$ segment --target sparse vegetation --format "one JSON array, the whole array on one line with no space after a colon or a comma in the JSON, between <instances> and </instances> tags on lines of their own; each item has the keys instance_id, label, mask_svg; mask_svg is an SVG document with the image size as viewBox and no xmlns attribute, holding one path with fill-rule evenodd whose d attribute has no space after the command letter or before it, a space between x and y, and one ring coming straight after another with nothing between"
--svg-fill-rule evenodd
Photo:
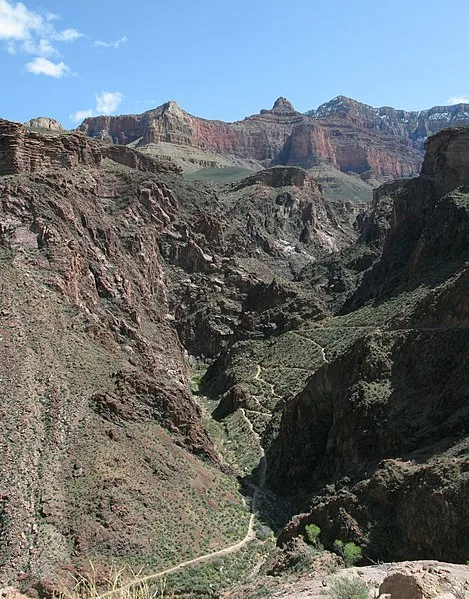
<instances>
[{"instance_id":1,"label":"sparse vegetation","mask_svg":"<svg viewBox=\"0 0 469 599\"><path fill-rule=\"evenodd\" d=\"M143 580L139 582L140 574L127 569L114 570L107 576L105 581L98 582L98 574L94 566L91 563L89 574L76 577L76 585L71 589L67 589L58 595L58 599L102 599L106 598L113 599L174 599L174 592L169 590L166 579L164 577L156 581L150 582Z\"/></svg>"},{"instance_id":2,"label":"sparse vegetation","mask_svg":"<svg viewBox=\"0 0 469 599\"><path fill-rule=\"evenodd\" d=\"M357 578L348 576L342 576L338 575L331 579L330 586L331 591L330 594L332 599L368 599L370 595L369 590L366 585Z\"/></svg>"},{"instance_id":3,"label":"sparse vegetation","mask_svg":"<svg viewBox=\"0 0 469 599\"><path fill-rule=\"evenodd\" d=\"M321 532L320 527L312 523L305 526L305 536L308 543L314 547L318 549L322 549L322 546L319 540L319 536Z\"/></svg>"},{"instance_id":4,"label":"sparse vegetation","mask_svg":"<svg viewBox=\"0 0 469 599\"><path fill-rule=\"evenodd\" d=\"M363 557L361 548L353 542L349 542L345 543L339 539L334 542L333 548L334 552L343 558L346 567L351 567L360 561Z\"/></svg>"}]
</instances>

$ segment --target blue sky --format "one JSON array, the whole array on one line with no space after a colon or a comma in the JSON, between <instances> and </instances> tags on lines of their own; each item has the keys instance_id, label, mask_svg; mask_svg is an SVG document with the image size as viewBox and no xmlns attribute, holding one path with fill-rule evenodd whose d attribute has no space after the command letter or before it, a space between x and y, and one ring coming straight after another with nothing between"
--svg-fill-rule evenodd
<instances>
[{"instance_id":1,"label":"blue sky","mask_svg":"<svg viewBox=\"0 0 469 599\"><path fill-rule=\"evenodd\" d=\"M0 0L0 70L1 74L0 117L22 122L38 115L55 117L67 128L75 127L84 115L139 113L173 99L186 111L201 117L233 121L271 106L278 96L286 96L302 112L342 94L375 106L385 105L414 110L469 99L469 1L455 0L449 4L434 0L381 1L249 0L125 0L26 0L22 2Z\"/></svg>"}]
</instances>

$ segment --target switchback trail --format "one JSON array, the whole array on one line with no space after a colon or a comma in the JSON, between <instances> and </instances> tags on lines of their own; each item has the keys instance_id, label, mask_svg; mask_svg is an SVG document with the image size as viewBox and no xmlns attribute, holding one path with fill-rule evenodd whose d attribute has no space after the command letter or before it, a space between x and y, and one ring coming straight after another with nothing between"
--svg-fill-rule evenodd
<instances>
[{"instance_id":1,"label":"switchback trail","mask_svg":"<svg viewBox=\"0 0 469 599\"><path fill-rule=\"evenodd\" d=\"M257 380L263 383L271 388L271 392L273 396L278 398L281 399L281 396L276 393L275 390L274 385L260 378L261 371L261 367L258 363L257 367L257 371L254 377L254 380Z\"/></svg>"}]
</instances>

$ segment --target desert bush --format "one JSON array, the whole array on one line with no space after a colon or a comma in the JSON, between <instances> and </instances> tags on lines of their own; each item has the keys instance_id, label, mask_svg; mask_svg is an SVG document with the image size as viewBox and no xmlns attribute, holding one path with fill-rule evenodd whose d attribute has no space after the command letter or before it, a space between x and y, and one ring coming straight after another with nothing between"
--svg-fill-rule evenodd
<instances>
[{"instance_id":1,"label":"desert bush","mask_svg":"<svg viewBox=\"0 0 469 599\"><path fill-rule=\"evenodd\" d=\"M357 578L345 576L335 576L330 583L330 595L332 599L369 599L370 594L368 588L362 581Z\"/></svg>"}]
</instances>

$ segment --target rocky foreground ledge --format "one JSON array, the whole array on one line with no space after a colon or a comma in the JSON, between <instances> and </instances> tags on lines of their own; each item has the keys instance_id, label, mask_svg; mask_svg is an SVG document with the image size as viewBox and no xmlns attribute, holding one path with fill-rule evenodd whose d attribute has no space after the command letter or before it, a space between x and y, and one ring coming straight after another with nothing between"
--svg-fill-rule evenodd
<instances>
[{"instance_id":1,"label":"rocky foreground ledge","mask_svg":"<svg viewBox=\"0 0 469 599\"><path fill-rule=\"evenodd\" d=\"M326 575L322 572L307 575L296 581L282 583L270 591L265 590L263 597L297 599L326 599L333 596L332 591L333 581L338 578L346 578L358 580L369 589L369 597L378 597L382 599L467 599L469 595L469 566L429 560L421 560L378 564L373 566L348 568L331 575ZM246 586L232 590L222 595L224 599L247 599L251 597L257 597L256 590L260 586L258 581L255 586ZM269 584L265 582L267 589Z\"/></svg>"}]
</instances>

